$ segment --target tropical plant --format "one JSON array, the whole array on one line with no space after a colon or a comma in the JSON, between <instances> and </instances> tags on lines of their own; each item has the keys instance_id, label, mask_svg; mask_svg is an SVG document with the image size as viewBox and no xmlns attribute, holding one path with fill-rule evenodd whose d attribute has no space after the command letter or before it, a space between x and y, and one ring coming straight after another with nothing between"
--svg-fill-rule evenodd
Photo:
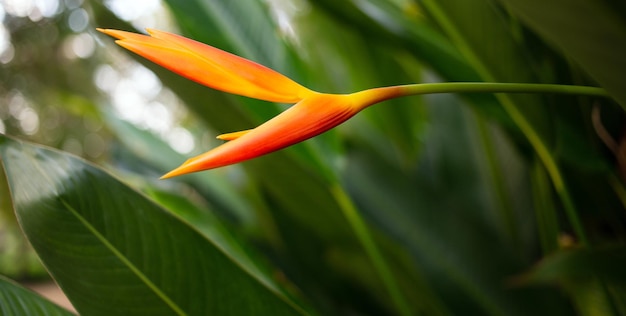
<instances>
[{"instance_id":1,"label":"tropical plant","mask_svg":"<svg viewBox=\"0 0 626 316\"><path fill-rule=\"evenodd\" d=\"M112 99L96 94L93 82L76 82L76 87L52 81L48 88L34 89L11 78L37 76L40 70L27 68L20 57L5 64L2 78L8 107L2 113L16 113L15 90L31 99L42 127L46 121L45 95L72 105L55 109L69 118L88 118L107 127L100 134L106 154L81 158L67 152L66 142L2 122L6 133L23 139L0 135L0 157L7 180L1 195L42 263L81 315L137 315L448 314L509 315L547 314L614 315L626 313L623 268L626 264L626 195L620 139L626 101L624 82L626 47L626 6L607 0L552 1L520 0L375 0L344 2L331 0L289 1L192 1L165 1L178 33L265 65L314 90L336 94L421 82L477 82L470 84L443 84L451 92L468 92L466 87L479 87L482 92L543 92L507 94L501 93L442 94L396 98L365 109L344 124L304 142L261 157L246 154L241 164L185 175L206 167L187 163L176 178L159 181L158 176L216 143L206 141L192 153L182 154L166 144L168 140L123 119L123 112L111 110ZM251 129L284 111L286 105L230 95L198 85L135 55L121 55L107 38L99 37L98 52L78 74L96 72L96 82L106 67L135 67L137 61L156 74L163 86L173 91L191 113L179 123L200 142L204 135L222 135L232 146L271 139L230 132ZM4 315L62 315L71 314L5 278L0 278L0 312ZM135 28L114 14L111 6L85 2L94 26L130 30ZM320 133L340 123L336 120L304 136L295 132L270 149L275 150ZM236 93L246 84L227 73L216 88ZM311 97L304 89L295 99L253 96L277 102L293 102ZM230 71L247 73L244 59L229 57L236 64ZM159 62L175 69L183 62L168 55ZM72 72L72 68L46 63L47 72ZM142 36L106 31L116 37L144 40ZM547 94L565 86L577 95ZM74 136L72 128L57 124L55 129ZM15 57L27 50L15 43ZM268 90L284 92L280 85L269 85ZM105 60L113 66L97 66ZM487 81L514 85L490 85ZM136 41L124 46L138 48ZM49 25L35 27L39 33Z\"/></svg>"}]
</instances>

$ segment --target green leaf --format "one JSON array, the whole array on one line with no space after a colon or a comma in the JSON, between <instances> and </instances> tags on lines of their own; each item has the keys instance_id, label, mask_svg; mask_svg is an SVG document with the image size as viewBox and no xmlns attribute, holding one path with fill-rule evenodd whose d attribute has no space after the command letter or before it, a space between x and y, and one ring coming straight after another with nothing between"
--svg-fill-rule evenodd
<instances>
[{"instance_id":1,"label":"green leaf","mask_svg":"<svg viewBox=\"0 0 626 316\"><path fill-rule=\"evenodd\" d=\"M537 82L537 78L532 71L532 61L510 30L502 13L497 11L487 0L474 0L470 1L456 0L449 0L437 1L427 0L423 3L433 18L442 28L467 59L470 64L484 81L499 82ZM532 142L532 137L539 137L538 141L546 148L551 146L552 131L550 123L550 113L539 95L498 95L497 98L514 121Z\"/></svg>"},{"instance_id":2,"label":"green leaf","mask_svg":"<svg viewBox=\"0 0 626 316\"><path fill-rule=\"evenodd\" d=\"M568 281L599 278L613 284L617 284L626 285L626 271L624 268L626 265L626 249L622 246L605 247L595 249L568 249L559 251L548 256L538 263L534 268L517 280L526 283L566 282Z\"/></svg>"},{"instance_id":3,"label":"green leaf","mask_svg":"<svg viewBox=\"0 0 626 316\"><path fill-rule=\"evenodd\" d=\"M498 0L509 8L510 12L519 18L548 42L554 45L565 55L573 59L600 84L610 92L625 110L626 108L626 91L624 87L626 68L626 7L618 1L602 0L554 0L550 1L536 0Z\"/></svg>"},{"instance_id":4,"label":"green leaf","mask_svg":"<svg viewBox=\"0 0 626 316\"><path fill-rule=\"evenodd\" d=\"M60 307L40 296L26 289L14 282L0 275L0 315L9 316L21 316L25 315L34 316L66 316L73 315L72 313Z\"/></svg>"},{"instance_id":5,"label":"green leaf","mask_svg":"<svg viewBox=\"0 0 626 316\"><path fill-rule=\"evenodd\" d=\"M626 248L622 245L617 246L603 246L593 249L564 249L547 256L528 272L513 279L511 283L522 286L542 284L557 284L570 293L575 303L580 315L623 315L626 311L626 291L626 272L624 268L626 264Z\"/></svg>"},{"instance_id":6,"label":"green leaf","mask_svg":"<svg viewBox=\"0 0 626 316\"><path fill-rule=\"evenodd\" d=\"M4 164L17 215L23 230L51 274L79 312L86 315L236 315L247 314L296 315L304 312L279 292L273 290L252 273L243 269L240 265L204 236L175 216L93 165L73 156L0 136L0 155Z\"/></svg>"},{"instance_id":7,"label":"green leaf","mask_svg":"<svg viewBox=\"0 0 626 316\"><path fill-rule=\"evenodd\" d=\"M277 291L281 291L280 286L270 277L273 271L260 256L249 247L236 235L232 232L231 228L222 221L210 210L200 207L192 202L187 196L179 195L173 193L152 188L149 188L147 193L160 204L176 214L201 233L203 234L225 253L236 261L240 265L258 278L266 285Z\"/></svg>"},{"instance_id":8,"label":"green leaf","mask_svg":"<svg viewBox=\"0 0 626 316\"><path fill-rule=\"evenodd\" d=\"M427 61L437 71L445 77L453 77L478 78L474 70L469 66L456 48L442 35L426 23L423 13L419 7L409 7L404 11L384 0L368 1L368 4L353 2L340 2L329 0L313 0L313 4L330 13L338 20L361 33L366 39L381 42L380 46L399 47L406 49L417 56Z\"/></svg>"}]
</instances>

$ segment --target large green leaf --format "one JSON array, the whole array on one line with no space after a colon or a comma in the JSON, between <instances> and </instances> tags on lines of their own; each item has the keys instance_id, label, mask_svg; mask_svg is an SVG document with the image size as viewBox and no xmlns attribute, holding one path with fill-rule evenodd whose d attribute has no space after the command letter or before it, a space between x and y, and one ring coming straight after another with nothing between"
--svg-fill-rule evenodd
<instances>
[{"instance_id":1,"label":"large green leaf","mask_svg":"<svg viewBox=\"0 0 626 316\"><path fill-rule=\"evenodd\" d=\"M222 315L261 314L284 315L303 314L302 310L279 292L245 269L204 236L175 216L96 167L69 155L0 136L0 152L10 186L16 212L23 230L47 268L79 312L86 315L204 315L209 314Z\"/></svg>"},{"instance_id":2,"label":"large green leaf","mask_svg":"<svg viewBox=\"0 0 626 316\"><path fill-rule=\"evenodd\" d=\"M31 316L69 316L73 314L38 295L24 288L10 280L0 275L0 315L9 316L22 316L26 315Z\"/></svg>"},{"instance_id":3,"label":"large green leaf","mask_svg":"<svg viewBox=\"0 0 626 316\"><path fill-rule=\"evenodd\" d=\"M208 237L218 247L232 258L240 265L260 279L267 285L278 291L282 290L271 276L275 270L270 267L265 260L242 240L241 236L234 234L231 227L225 222L217 217L211 210L201 207L193 202L189 197L173 193L152 188L146 190L148 194L160 204L166 207L184 220L201 233Z\"/></svg>"},{"instance_id":4,"label":"large green leaf","mask_svg":"<svg viewBox=\"0 0 626 316\"><path fill-rule=\"evenodd\" d=\"M536 0L498 0L508 7L511 13L517 16L525 23L550 43L558 47L563 54L573 59L599 83L612 94L622 107L626 109L626 90L623 85L626 80L626 20L626 8L622 2L606 0L554 0L550 1Z\"/></svg>"}]
</instances>

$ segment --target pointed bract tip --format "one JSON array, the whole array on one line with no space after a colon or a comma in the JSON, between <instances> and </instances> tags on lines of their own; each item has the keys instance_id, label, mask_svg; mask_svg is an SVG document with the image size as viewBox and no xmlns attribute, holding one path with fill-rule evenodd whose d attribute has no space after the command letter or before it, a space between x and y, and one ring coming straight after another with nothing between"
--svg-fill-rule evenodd
<instances>
[{"instance_id":1,"label":"pointed bract tip","mask_svg":"<svg viewBox=\"0 0 626 316\"><path fill-rule=\"evenodd\" d=\"M115 34L123 31L120 31L112 29L100 28L96 28L97 31L104 34L111 36L116 37Z\"/></svg>"},{"instance_id":2,"label":"pointed bract tip","mask_svg":"<svg viewBox=\"0 0 626 316\"><path fill-rule=\"evenodd\" d=\"M159 178L162 179L166 179L187 174L193 173L198 171L205 170L198 165L201 161L198 156L188 159L182 164L176 168Z\"/></svg>"},{"instance_id":3,"label":"pointed bract tip","mask_svg":"<svg viewBox=\"0 0 626 316\"><path fill-rule=\"evenodd\" d=\"M165 174L158 179L163 180L186 174L190 172L184 172L183 168L184 164L179 167Z\"/></svg>"},{"instance_id":4,"label":"pointed bract tip","mask_svg":"<svg viewBox=\"0 0 626 316\"><path fill-rule=\"evenodd\" d=\"M162 180L168 179L173 177L176 176L172 174L172 171L169 172L160 177L159 179Z\"/></svg>"},{"instance_id":5,"label":"pointed bract tip","mask_svg":"<svg viewBox=\"0 0 626 316\"><path fill-rule=\"evenodd\" d=\"M249 130L238 131L238 132L227 133L216 136L217 139L226 141L230 141L238 138L251 131L253 129L249 129Z\"/></svg>"}]
</instances>

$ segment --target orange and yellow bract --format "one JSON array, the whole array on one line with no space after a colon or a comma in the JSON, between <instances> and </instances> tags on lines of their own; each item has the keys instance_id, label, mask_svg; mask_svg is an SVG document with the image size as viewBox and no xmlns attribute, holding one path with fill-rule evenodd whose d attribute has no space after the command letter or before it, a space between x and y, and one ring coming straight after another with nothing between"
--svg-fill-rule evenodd
<instances>
[{"instance_id":1,"label":"orange and yellow bract","mask_svg":"<svg viewBox=\"0 0 626 316\"><path fill-rule=\"evenodd\" d=\"M372 89L350 94L329 94L319 93L306 88L276 71L246 59L184 37L166 32L148 29L150 36L122 31L106 29L97 29L102 32L118 39L117 44L182 76L212 88L226 92L267 101L296 104L272 119L253 129L220 135L219 139L229 141L205 153L190 159L161 178L167 178L237 163L276 151L320 134L344 122L366 107L384 100L403 95L402 87L392 87Z\"/></svg>"}]
</instances>

